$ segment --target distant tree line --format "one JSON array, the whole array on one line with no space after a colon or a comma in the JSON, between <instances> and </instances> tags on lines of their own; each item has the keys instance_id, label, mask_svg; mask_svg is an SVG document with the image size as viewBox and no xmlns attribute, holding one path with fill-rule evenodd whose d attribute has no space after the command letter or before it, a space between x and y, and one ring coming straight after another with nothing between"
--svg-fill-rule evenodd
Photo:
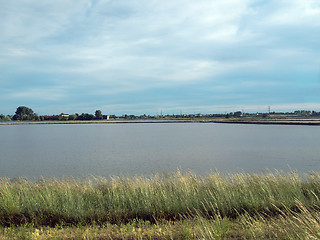
<instances>
[{"instance_id":1,"label":"distant tree line","mask_svg":"<svg viewBox=\"0 0 320 240\"><path fill-rule=\"evenodd\" d=\"M144 114L139 116L126 114L121 116L111 115L103 115L101 110L96 110L94 114L85 113L79 114L78 113L72 114L66 114L62 113L59 115L44 115L40 116L36 113L30 108L23 106L19 106L16 110L15 115L6 115L0 114L0 121L70 121L77 120L81 121L83 120L88 121L92 120L115 119L133 120L136 119L177 119L216 118L241 118L246 117L263 118L267 118L281 116L295 117L298 116L303 117L307 116L320 117L320 112L303 110L297 110L293 112L280 112L258 113L244 113L240 111L233 112L222 114L186 114L148 115Z\"/></svg>"},{"instance_id":2,"label":"distant tree line","mask_svg":"<svg viewBox=\"0 0 320 240\"><path fill-rule=\"evenodd\" d=\"M95 114L83 113L79 115L78 113L72 114L71 115L62 113L59 115L46 115L40 116L36 113L30 108L23 106L19 106L16 111L14 115L8 115L6 116L2 114L0 114L0 121L58 121L79 120L98 120L107 119L110 117L107 115L102 115L102 114L101 110L96 110Z\"/></svg>"},{"instance_id":3,"label":"distant tree line","mask_svg":"<svg viewBox=\"0 0 320 240\"><path fill-rule=\"evenodd\" d=\"M52 120L59 121L78 120L99 120L108 119L108 115L102 115L102 114L101 110L96 110L95 114L83 113L79 115L78 113L72 114L71 115L62 113L59 115L52 115L40 116L40 120L44 121L48 121Z\"/></svg>"}]
</instances>

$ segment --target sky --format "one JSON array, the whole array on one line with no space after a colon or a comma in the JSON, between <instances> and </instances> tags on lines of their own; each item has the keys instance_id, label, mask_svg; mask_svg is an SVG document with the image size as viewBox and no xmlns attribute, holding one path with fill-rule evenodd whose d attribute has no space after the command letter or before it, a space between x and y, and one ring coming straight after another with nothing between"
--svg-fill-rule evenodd
<instances>
[{"instance_id":1,"label":"sky","mask_svg":"<svg viewBox=\"0 0 320 240\"><path fill-rule=\"evenodd\" d=\"M320 110L320 0L136 0L0 0L0 114L13 114L18 106L28 106L41 115L67 113L94 113L98 108L104 114L138 114L220 113L237 111L252 112L267 112L270 105L271 111Z\"/></svg>"}]
</instances>

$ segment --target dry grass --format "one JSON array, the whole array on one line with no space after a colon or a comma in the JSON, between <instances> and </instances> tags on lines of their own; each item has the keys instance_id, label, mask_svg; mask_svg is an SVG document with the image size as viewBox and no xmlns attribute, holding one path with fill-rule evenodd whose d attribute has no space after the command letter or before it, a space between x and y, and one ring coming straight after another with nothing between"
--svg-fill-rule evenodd
<instances>
[{"instance_id":1,"label":"dry grass","mask_svg":"<svg viewBox=\"0 0 320 240\"><path fill-rule=\"evenodd\" d=\"M191 173L184 174L178 172L171 175L155 175L149 178L141 177L104 179L100 178L85 181L69 180L44 180L34 182L20 179L16 180L0 179L0 239L32 239L37 235L37 239L192 239L196 238L211 239L248 239L252 238L273 239L319 239L320 230L319 223L320 216L319 211L320 175L316 173L300 177L295 173L288 174L282 173L260 175L254 174L242 174L224 175L216 173L203 177L199 177ZM16 238L12 236L21 236Z\"/></svg>"}]
</instances>

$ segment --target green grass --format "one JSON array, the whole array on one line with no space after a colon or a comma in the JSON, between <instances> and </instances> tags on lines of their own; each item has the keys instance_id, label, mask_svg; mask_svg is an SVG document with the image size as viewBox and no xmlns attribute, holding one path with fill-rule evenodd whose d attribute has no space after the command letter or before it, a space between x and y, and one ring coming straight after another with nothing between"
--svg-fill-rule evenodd
<instances>
[{"instance_id":1,"label":"green grass","mask_svg":"<svg viewBox=\"0 0 320 240\"><path fill-rule=\"evenodd\" d=\"M37 182L20 179L16 180L0 179L0 239L13 239L9 236L22 236L15 239L31 239L38 234L37 238L50 239L50 234L57 234L57 238L79 239L105 239L191 239L199 237L205 239L238 238L269 238L298 239L302 236L317 239L320 235L319 214L320 202L320 174L316 173L306 175L302 177L295 173L287 174L283 173L258 175L259 174L242 174L224 175L216 173L201 177L188 173L177 172L172 174L155 175L151 177L114 178L110 179L102 178L82 181L73 179L65 180L43 179ZM84 234L88 234L88 238L83 238Z\"/></svg>"}]
</instances>

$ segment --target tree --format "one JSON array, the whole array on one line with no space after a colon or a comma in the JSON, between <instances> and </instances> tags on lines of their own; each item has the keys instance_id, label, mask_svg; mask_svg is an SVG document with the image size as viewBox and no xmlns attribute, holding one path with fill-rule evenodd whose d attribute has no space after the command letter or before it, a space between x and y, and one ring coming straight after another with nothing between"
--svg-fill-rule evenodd
<instances>
[{"instance_id":1,"label":"tree","mask_svg":"<svg viewBox=\"0 0 320 240\"><path fill-rule=\"evenodd\" d=\"M101 110L96 110L95 115L95 119L101 120L102 118L103 120L103 116Z\"/></svg>"},{"instance_id":2,"label":"tree","mask_svg":"<svg viewBox=\"0 0 320 240\"><path fill-rule=\"evenodd\" d=\"M34 120L36 121L40 121L40 118L38 114L36 113L34 113Z\"/></svg>"},{"instance_id":3,"label":"tree","mask_svg":"<svg viewBox=\"0 0 320 240\"><path fill-rule=\"evenodd\" d=\"M75 114L71 114L73 115L69 115L69 120L76 120L77 119L77 115Z\"/></svg>"},{"instance_id":4,"label":"tree","mask_svg":"<svg viewBox=\"0 0 320 240\"><path fill-rule=\"evenodd\" d=\"M234 114L234 117L241 117L242 116L242 112L241 111L238 111L234 112L233 116Z\"/></svg>"},{"instance_id":5,"label":"tree","mask_svg":"<svg viewBox=\"0 0 320 240\"><path fill-rule=\"evenodd\" d=\"M78 120L93 120L95 118L94 115L86 113L82 113L78 118Z\"/></svg>"},{"instance_id":6,"label":"tree","mask_svg":"<svg viewBox=\"0 0 320 240\"><path fill-rule=\"evenodd\" d=\"M24 106L19 106L16 111L14 117L13 115L13 120L35 120L36 116L32 109Z\"/></svg>"}]
</instances>

